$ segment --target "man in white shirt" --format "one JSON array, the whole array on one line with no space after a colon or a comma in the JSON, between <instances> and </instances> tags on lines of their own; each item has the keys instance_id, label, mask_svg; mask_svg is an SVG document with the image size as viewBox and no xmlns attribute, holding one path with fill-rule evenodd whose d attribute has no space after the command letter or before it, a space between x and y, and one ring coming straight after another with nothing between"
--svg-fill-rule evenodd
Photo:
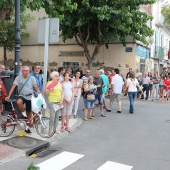
<instances>
[{"instance_id":1,"label":"man in white shirt","mask_svg":"<svg viewBox=\"0 0 170 170\"><path fill-rule=\"evenodd\" d=\"M119 76L119 69L117 68L115 68L114 71L115 76L112 78L111 87L112 93L111 91L110 99L109 108L106 110L109 112L111 112L111 109L114 101L116 100L118 103L118 109L117 113L121 113L121 100L122 90L124 83L122 79L123 78Z\"/></svg>"}]
</instances>

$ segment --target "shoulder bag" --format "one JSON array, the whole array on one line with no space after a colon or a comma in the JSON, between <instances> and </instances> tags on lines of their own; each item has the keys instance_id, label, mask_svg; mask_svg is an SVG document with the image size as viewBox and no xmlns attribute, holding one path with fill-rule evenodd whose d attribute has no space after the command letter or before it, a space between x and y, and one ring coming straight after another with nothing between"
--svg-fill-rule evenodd
<instances>
[{"instance_id":1,"label":"shoulder bag","mask_svg":"<svg viewBox=\"0 0 170 170\"><path fill-rule=\"evenodd\" d=\"M18 96L25 85L28 81L31 76L29 76L19 91L18 94Z\"/></svg>"}]
</instances>

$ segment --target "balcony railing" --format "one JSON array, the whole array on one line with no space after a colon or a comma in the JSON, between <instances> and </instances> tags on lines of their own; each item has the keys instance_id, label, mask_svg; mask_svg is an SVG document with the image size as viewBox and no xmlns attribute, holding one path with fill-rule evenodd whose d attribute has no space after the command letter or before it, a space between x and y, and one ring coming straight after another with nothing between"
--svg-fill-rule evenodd
<instances>
[{"instance_id":1,"label":"balcony railing","mask_svg":"<svg viewBox=\"0 0 170 170\"><path fill-rule=\"evenodd\" d=\"M164 48L159 46L156 46L155 49L155 58L162 59L164 59Z\"/></svg>"},{"instance_id":2,"label":"balcony railing","mask_svg":"<svg viewBox=\"0 0 170 170\"><path fill-rule=\"evenodd\" d=\"M158 11L156 18L156 20L155 25L160 28L163 28L164 26L164 16L159 12Z\"/></svg>"}]
</instances>

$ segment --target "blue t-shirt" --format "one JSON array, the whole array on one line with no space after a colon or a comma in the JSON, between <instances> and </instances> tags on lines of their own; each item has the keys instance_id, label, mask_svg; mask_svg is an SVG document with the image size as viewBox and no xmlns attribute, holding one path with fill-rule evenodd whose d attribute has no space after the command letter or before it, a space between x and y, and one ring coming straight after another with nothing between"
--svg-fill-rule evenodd
<instances>
[{"instance_id":1,"label":"blue t-shirt","mask_svg":"<svg viewBox=\"0 0 170 170\"><path fill-rule=\"evenodd\" d=\"M109 79L108 78L105 74L101 74L100 77L102 78L104 87L102 88L102 92L105 93L107 92L108 88Z\"/></svg>"},{"instance_id":2,"label":"blue t-shirt","mask_svg":"<svg viewBox=\"0 0 170 170\"><path fill-rule=\"evenodd\" d=\"M35 79L38 87L42 94L43 91L42 82L43 77L42 79L42 74L38 74L38 76L35 75L33 71L30 73L30 76L33 76Z\"/></svg>"}]
</instances>

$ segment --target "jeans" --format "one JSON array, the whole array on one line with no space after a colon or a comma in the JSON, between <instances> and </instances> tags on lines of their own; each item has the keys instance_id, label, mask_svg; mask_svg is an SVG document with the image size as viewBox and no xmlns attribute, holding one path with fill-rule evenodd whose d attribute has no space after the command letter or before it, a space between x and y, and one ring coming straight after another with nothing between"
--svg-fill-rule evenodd
<instances>
[{"instance_id":1,"label":"jeans","mask_svg":"<svg viewBox=\"0 0 170 170\"><path fill-rule=\"evenodd\" d=\"M134 111L134 100L136 96L137 92L128 92L129 99L130 103L130 111Z\"/></svg>"},{"instance_id":2,"label":"jeans","mask_svg":"<svg viewBox=\"0 0 170 170\"><path fill-rule=\"evenodd\" d=\"M143 93L146 91L146 98L144 99L148 99L149 92L149 88L148 84L143 84L143 91L142 89ZM144 94L142 94L141 98L144 98Z\"/></svg>"},{"instance_id":3,"label":"jeans","mask_svg":"<svg viewBox=\"0 0 170 170\"><path fill-rule=\"evenodd\" d=\"M152 99L154 99L154 96L156 90L156 99L158 99L158 96L159 84L153 84Z\"/></svg>"}]
</instances>

